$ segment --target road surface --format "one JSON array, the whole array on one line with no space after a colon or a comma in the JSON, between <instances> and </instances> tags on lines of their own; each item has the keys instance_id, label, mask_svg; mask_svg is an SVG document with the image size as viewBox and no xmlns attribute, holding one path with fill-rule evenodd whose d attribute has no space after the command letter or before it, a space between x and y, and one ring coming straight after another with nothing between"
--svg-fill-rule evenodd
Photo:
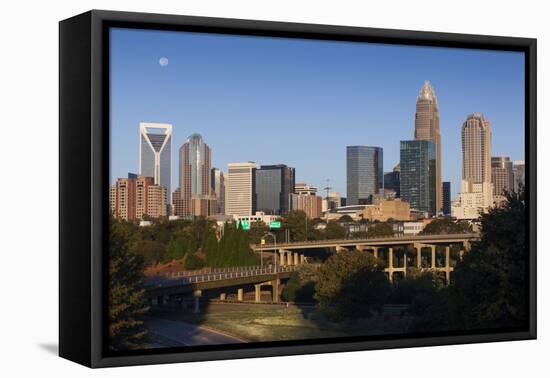
<instances>
[{"instance_id":1,"label":"road surface","mask_svg":"<svg viewBox=\"0 0 550 378\"><path fill-rule=\"evenodd\" d=\"M155 318L146 318L145 325L149 333L156 341L151 347L166 347L189 346L204 345L227 344L241 343L245 341L210 329L206 329L200 326L180 321Z\"/></svg>"}]
</instances>

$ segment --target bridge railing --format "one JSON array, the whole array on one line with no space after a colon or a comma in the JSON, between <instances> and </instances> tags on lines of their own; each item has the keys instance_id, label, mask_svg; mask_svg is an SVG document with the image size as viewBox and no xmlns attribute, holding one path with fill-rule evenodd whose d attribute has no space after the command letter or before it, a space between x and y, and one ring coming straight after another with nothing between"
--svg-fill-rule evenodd
<instances>
[{"instance_id":1,"label":"bridge railing","mask_svg":"<svg viewBox=\"0 0 550 378\"><path fill-rule=\"evenodd\" d=\"M193 284L197 283L241 278L288 272L294 271L296 266L280 266L269 265L261 267L247 267L239 271L237 270L226 269L223 271L212 272L200 275L182 276L178 276L176 275L170 278L151 278L147 280L145 286L150 287L176 286Z\"/></svg>"},{"instance_id":2,"label":"bridge railing","mask_svg":"<svg viewBox=\"0 0 550 378\"><path fill-rule=\"evenodd\" d=\"M462 234L438 234L416 235L407 235L403 234L387 237L358 238L356 239L352 238L315 240L309 240L284 243L277 243L277 248L281 248L299 245L330 244L347 243L360 243L381 241L382 242L392 240L405 239L413 241L418 241L435 239L439 238L443 239L447 238L468 239L474 239L479 238L479 235L474 233L466 233ZM259 245L257 244L252 246L255 251L261 248L266 249L271 249L276 246L273 244L269 244Z\"/></svg>"}]
</instances>

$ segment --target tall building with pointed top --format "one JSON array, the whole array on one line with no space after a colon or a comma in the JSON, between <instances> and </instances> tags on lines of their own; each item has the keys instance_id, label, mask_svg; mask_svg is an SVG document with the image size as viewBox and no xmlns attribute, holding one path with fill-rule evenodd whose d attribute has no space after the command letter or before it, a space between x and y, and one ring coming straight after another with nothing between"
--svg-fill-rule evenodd
<instances>
[{"instance_id":1,"label":"tall building with pointed top","mask_svg":"<svg viewBox=\"0 0 550 378\"><path fill-rule=\"evenodd\" d=\"M428 140L433 142L435 146L435 203L437 212L442 211L443 204L442 185L442 176L441 172L442 168L441 150L440 115L439 114L437 97L434 90L429 81L425 81L418 95L416 105L415 125L414 140Z\"/></svg>"},{"instance_id":2,"label":"tall building with pointed top","mask_svg":"<svg viewBox=\"0 0 550 378\"><path fill-rule=\"evenodd\" d=\"M182 203L183 214L175 214L181 216L186 216L193 215L192 208L192 198L200 198L208 201L211 194L211 149L204 141L201 135L196 133L189 136L185 143L179 148L179 174L180 196Z\"/></svg>"},{"instance_id":3,"label":"tall building with pointed top","mask_svg":"<svg viewBox=\"0 0 550 378\"><path fill-rule=\"evenodd\" d=\"M168 124L152 123L140 123L139 173L142 176L152 177L155 185L162 185L165 189L166 193L170 193L171 181L171 152L172 130L172 125Z\"/></svg>"},{"instance_id":4,"label":"tall building with pointed top","mask_svg":"<svg viewBox=\"0 0 550 378\"><path fill-rule=\"evenodd\" d=\"M493 203L493 187L491 175L491 133L490 124L481 113L473 113L467 118L462 127L462 176L461 191L459 201L452 208L452 215L459 219L474 219L487 210Z\"/></svg>"}]
</instances>

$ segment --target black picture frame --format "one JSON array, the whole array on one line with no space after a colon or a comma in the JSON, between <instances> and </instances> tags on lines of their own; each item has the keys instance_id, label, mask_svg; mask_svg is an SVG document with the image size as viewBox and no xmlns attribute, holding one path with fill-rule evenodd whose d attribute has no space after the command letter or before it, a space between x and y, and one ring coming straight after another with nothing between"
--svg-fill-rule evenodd
<instances>
[{"instance_id":1,"label":"black picture frame","mask_svg":"<svg viewBox=\"0 0 550 378\"><path fill-rule=\"evenodd\" d=\"M536 297L536 39L428 32L260 21L92 10L59 23L59 137L60 201L59 249L59 356L90 367L101 367L288 355L472 343L535 339L537 334ZM167 349L149 350L128 354L111 354L106 347L106 263L105 254L108 232L109 112L108 73L108 28L113 26L148 29L194 31L213 33L329 40L358 41L407 45L456 47L478 49L520 51L525 53L525 132L528 246L529 306L529 328L508 330L408 335L396 337L361 337L280 342L251 343L240 346L192 347L187 351Z\"/></svg>"}]
</instances>

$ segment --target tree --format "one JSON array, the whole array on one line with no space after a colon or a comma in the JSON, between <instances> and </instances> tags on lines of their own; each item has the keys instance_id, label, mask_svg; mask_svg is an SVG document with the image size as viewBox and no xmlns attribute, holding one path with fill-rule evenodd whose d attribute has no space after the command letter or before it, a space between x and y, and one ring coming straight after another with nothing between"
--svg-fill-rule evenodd
<instances>
[{"instance_id":1,"label":"tree","mask_svg":"<svg viewBox=\"0 0 550 378\"><path fill-rule=\"evenodd\" d=\"M345 228L336 221L332 220L329 220L325 229L325 238L328 239L341 239L345 237Z\"/></svg>"},{"instance_id":2,"label":"tree","mask_svg":"<svg viewBox=\"0 0 550 378\"><path fill-rule=\"evenodd\" d=\"M347 251L332 255L320 268L316 285L316 298L319 302L321 309L330 317L337 319L353 319L371 316L373 312L382 312L384 304L390 293L391 286L378 260L369 254L352 251Z\"/></svg>"},{"instance_id":3,"label":"tree","mask_svg":"<svg viewBox=\"0 0 550 378\"><path fill-rule=\"evenodd\" d=\"M385 222L380 222L372 224L368 227L367 234L366 234L368 238L380 237L389 236L393 236L394 234L393 226L392 225Z\"/></svg>"},{"instance_id":4,"label":"tree","mask_svg":"<svg viewBox=\"0 0 550 378\"><path fill-rule=\"evenodd\" d=\"M339 218L339 222L343 222L354 223L354 221L352 217L350 215L346 214L344 215L343 215Z\"/></svg>"},{"instance_id":5,"label":"tree","mask_svg":"<svg viewBox=\"0 0 550 378\"><path fill-rule=\"evenodd\" d=\"M291 241L302 241L306 240L306 227L307 217L304 211L300 210L293 210L288 213L283 219L283 229L289 229ZM282 236L281 232L278 234ZM278 240L281 240L278 236Z\"/></svg>"},{"instance_id":6,"label":"tree","mask_svg":"<svg viewBox=\"0 0 550 378\"><path fill-rule=\"evenodd\" d=\"M472 227L467 221L455 221L450 218L447 217L443 218L438 218L434 220L425 227L420 233L421 235L438 234L454 234L469 233L473 232Z\"/></svg>"},{"instance_id":7,"label":"tree","mask_svg":"<svg viewBox=\"0 0 550 378\"><path fill-rule=\"evenodd\" d=\"M296 302L314 302L315 287L315 283L317 280L317 267L312 265L300 265L291 275L282 292L282 297L285 301Z\"/></svg>"},{"instance_id":8,"label":"tree","mask_svg":"<svg viewBox=\"0 0 550 378\"><path fill-rule=\"evenodd\" d=\"M118 221L111 220L109 247L109 325L109 345L112 350L122 350L141 348L146 331L143 326L142 316L149 310L144 301L144 291L142 287L144 263L142 257L129 251L128 246L128 235Z\"/></svg>"},{"instance_id":9,"label":"tree","mask_svg":"<svg viewBox=\"0 0 550 378\"><path fill-rule=\"evenodd\" d=\"M472 249L464 255L463 261L458 263L453 274L454 281L450 289L450 297L456 309L456 326L467 328L486 328L525 327L528 323L528 307L526 266L528 259L526 244L526 229L525 192L522 187L519 193L510 192L506 194L506 200L499 206L491 209L480 217L480 242L472 245Z\"/></svg>"}]
</instances>

